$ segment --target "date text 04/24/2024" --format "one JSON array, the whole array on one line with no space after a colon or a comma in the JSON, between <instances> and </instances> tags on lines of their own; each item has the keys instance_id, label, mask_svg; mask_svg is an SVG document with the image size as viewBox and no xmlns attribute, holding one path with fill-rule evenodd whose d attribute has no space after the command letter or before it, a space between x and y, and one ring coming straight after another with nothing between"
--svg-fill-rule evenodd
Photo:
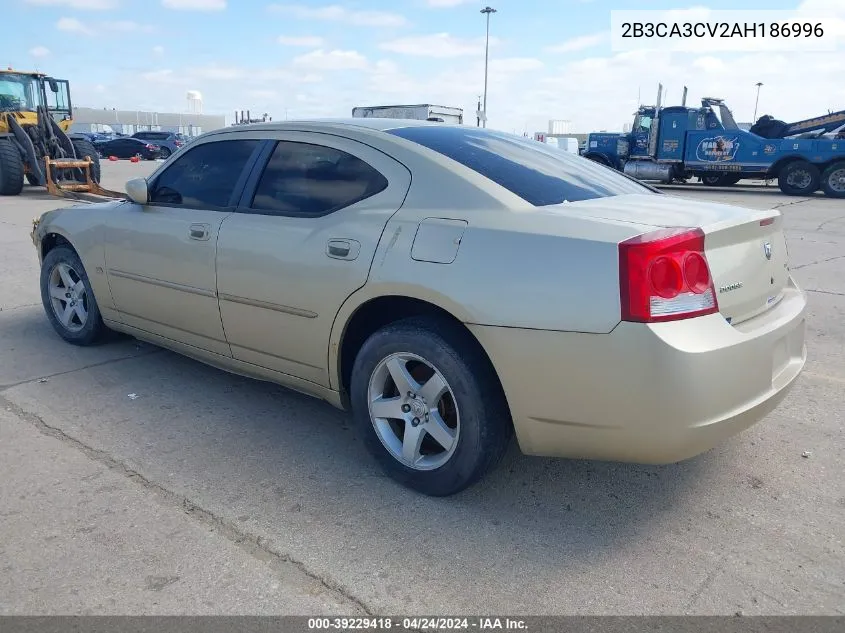
<instances>
[{"instance_id":1,"label":"date text 04/24/2024","mask_svg":"<svg viewBox=\"0 0 845 633\"><path fill-rule=\"evenodd\" d=\"M422 631L471 630L527 630L526 621L516 618L482 617L475 618L459 617L407 617L401 618L379 617L331 618L308 618L308 630L316 631L321 630L334 631L377 630Z\"/></svg>"}]
</instances>

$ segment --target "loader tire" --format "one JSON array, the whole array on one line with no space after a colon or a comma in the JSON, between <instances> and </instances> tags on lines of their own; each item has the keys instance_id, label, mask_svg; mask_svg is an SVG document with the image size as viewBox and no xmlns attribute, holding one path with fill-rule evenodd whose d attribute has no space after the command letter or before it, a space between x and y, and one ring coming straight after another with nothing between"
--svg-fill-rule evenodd
<instances>
[{"instance_id":1,"label":"loader tire","mask_svg":"<svg viewBox=\"0 0 845 633\"><path fill-rule=\"evenodd\" d=\"M10 139L0 138L0 195L8 196L19 195L23 189L24 175L24 165L17 147Z\"/></svg>"},{"instance_id":2,"label":"loader tire","mask_svg":"<svg viewBox=\"0 0 845 633\"><path fill-rule=\"evenodd\" d=\"M836 198L845 198L845 161L840 161L829 166L823 173L821 177L821 187L826 196Z\"/></svg>"},{"instance_id":3,"label":"loader tire","mask_svg":"<svg viewBox=\"0 0 845 633\"><path fill-rule=\"evenodd\" d=\"M89 156L93 163L91 170L91 175L92 179L95 183L99 183L101 173L99 153L92 143L86 140L73 140L72 142L77 158L82 159ZM80 174L79 178L84 180L84 174Z\"/></svg>"},{"instance_id":4,"label":"loader tire","mask_svg":"<svg viewBox=\"0 0 845 633\"><path fill-rule=\"evenodd\" d=\"M39 186L39 183L37 179L34 174L30 173L26 173L25 176L26 182L31 186Z\"/></svg>"},{"instance_id":5,"label":"loader tire","mask_svg":"<svg viewBox=\"0 0 845 633\"><path fill-rule=\"evenodd\" d=\"M818 168L809 162L804 160L798 160L789 163L780 169L778 176L778 183L779 187L784 194L794 196L809 196L819 189L820 183L820 176Z\"/></svg>"}]
</instances>

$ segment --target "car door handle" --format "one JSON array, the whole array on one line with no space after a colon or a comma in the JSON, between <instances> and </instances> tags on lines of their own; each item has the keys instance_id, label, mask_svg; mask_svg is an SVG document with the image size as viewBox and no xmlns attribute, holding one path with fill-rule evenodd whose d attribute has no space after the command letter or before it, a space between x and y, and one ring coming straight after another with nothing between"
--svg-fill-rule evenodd
<instances>
[{"instance_id":1,"label":"car door handle","mask_svg":"<svg viewBox=\"0 0 845 633\"><path fill-rule=\"evenodd\" d=\"M206 224L190 224L189 234L191 239L204 241L209 239L210 225Z\"/></svg>"},{"instance_id":2,"label":"car door handle","mask_svg":"<svg viewBox=\"0 0 845 633\"><path fill-rule=\"evenodd\" d=\"M326 253L329 257L337 259L350 260L356 259L360 251L360 243L355 240L347 239L332 239L328 241Z\"/></svg>"}]
</instances>

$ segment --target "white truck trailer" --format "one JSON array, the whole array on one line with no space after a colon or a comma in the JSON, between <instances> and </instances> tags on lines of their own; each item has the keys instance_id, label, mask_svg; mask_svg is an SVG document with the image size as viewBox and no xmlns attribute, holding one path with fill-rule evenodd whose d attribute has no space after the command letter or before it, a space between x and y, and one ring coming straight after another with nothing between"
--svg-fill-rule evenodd
<instances>
[{"instance_id":1,"label":"white truck trailer","mask_svg":"<svg viewBox=\"0 0 845 633\"><path fill-rule=\"evenodd\" d=\"M429 104L412 105L370 106L353 108L352 116L358 118L382 118L405 119L435 121L454 124L463 124L463 109L459 108Z\"/></svg>"}]
</instances>

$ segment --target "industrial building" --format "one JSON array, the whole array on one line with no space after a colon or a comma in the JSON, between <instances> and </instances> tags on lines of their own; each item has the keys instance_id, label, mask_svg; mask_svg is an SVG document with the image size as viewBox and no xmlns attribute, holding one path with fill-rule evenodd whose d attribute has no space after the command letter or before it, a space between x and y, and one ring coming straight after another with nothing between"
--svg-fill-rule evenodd
<instances>
[{"instance_id":1,"label":"industrial building","mask_svg":"<svg viewBox=\"0 0 845 633\"><path fill-rule=\"evenodd\" d=\"M196 113L171 113L129 110L101 109L82 107L75 107L72 132L111 132L130 135L136 132L149 130L178 132L188 136L194 136L226 126L225 115L212 115Z\"/></svg>"},{"instance_id":2,"label":"industrial building","mask_svg":"<svg viewBox=\"0 0 845 633\"><path fill-rule=\"evenodd\" d=\"M216 115L204 114L202 96L198 91L192 90L187 93L187 111L180 113L169 113L161 112L82 107L74 107L74 123L71 132L111 132L128 135L141 131L164 131L180 133L191 137L226 126L225 115Z\"/></svg>"}]
</instances>

